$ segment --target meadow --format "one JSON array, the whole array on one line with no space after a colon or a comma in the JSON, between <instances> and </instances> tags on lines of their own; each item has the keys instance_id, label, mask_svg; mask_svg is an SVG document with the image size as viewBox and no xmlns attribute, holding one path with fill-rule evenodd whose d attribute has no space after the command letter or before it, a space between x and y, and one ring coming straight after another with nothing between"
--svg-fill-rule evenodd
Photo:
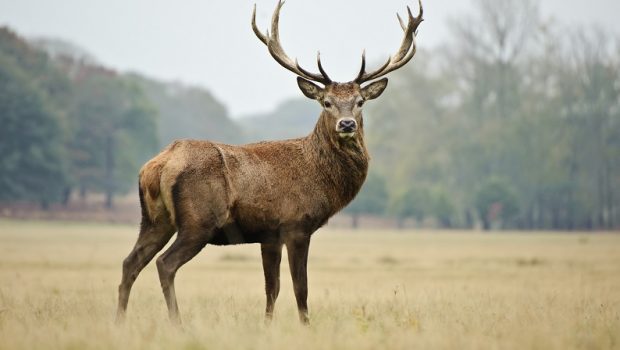
<instances>
[{"instance_id":1,"label":"meadow","mask_svg":"<svg viewBox=\"0 0 620 350\"><path fill-rule=\"evenodd\" d=\"M132 247L137 234L136 226L0 220L0 349L402 349L620 349L620 235L577 233L475 233L432 231L396 231L323 229L316 233L311 244L309 267L309 300L311 325L306 327L299 324L285 255L282 267L282 286L273 322L267 326L263 321L264 286L258 245L227 247L208 246L178 272L176 283L183 328L172 327L169 322L154 263L150 264L138 278L131 295L126 323L120 327L113 323L122 261Z\"/></svg>"}]
</instances>

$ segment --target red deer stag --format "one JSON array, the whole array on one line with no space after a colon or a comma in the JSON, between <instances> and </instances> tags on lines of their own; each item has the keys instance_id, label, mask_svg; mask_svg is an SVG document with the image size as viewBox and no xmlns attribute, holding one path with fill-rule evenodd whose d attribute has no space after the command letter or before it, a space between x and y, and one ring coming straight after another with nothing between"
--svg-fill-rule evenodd
<instances>
[{"instance_id":1,"label":"red deer stag","mask_svg":"<svg viewBox=\"0 0 620 350\"><path fill-rule=\"evenodd\" d=\"M416 53L415 36L423 14L421 2L419 15L415 18L408 7L408 24L398 18L405 35L396 54L375 71L366 72L364 54L359 74L352 82L334 83L325 72L318 57L319 74L307 71L285 53L280 43L278 23L282 4L280 0L273 14L270 33L262 34L255 24L256 6L252 16L252 26L256 35L279 64L296 74L299 87L305 96L318 101L323 108L315 127L308 136L296 139L235 146L206 141L189 140L175 141L142 167L139 178L139 190L142 212L141 228L135 246L123 263L122 280L120 284L117 319L122 320L125 314L131 287L140 272L178 231L176 240L157 260L157 269L171 320L180 322L174 283L176 271L207 245L227 245L260 242L266 289L266 320L271 319L280 287L279 276L282 248L285 244L301 323L308 323L307 292L307 259L311 235L356 196L366 178L369 158L364 141L362 107L365 101L377 98L387 86L387 78L377 79L405 65Z\"/></svg>"}]
</instances>

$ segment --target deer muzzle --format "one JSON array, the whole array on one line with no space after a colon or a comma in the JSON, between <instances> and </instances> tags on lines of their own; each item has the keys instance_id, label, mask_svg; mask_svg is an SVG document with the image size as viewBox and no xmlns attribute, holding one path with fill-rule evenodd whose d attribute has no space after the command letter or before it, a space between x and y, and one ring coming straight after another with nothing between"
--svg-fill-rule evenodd
<instances>
[{"instance_id":1,"label":"deer muzzle","mask_svg":"<svg viewBox=\"0 0 620 350\"><path fill-rule=\"evenodd\" d=\"M340 137L352 137L354 136L356 131L357 131L357 123L355 119L351 118L342 118L338 120L336 127L336 131L339 133Z\"/></svg>"}]
</instances>

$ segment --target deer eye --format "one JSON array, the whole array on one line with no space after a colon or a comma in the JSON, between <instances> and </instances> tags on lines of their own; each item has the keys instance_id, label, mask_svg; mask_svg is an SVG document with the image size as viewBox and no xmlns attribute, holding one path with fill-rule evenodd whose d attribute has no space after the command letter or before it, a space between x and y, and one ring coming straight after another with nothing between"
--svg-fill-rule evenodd
<instances>
[{"instance_id":1,"label":"deer eye","mask_svg":"<svg viewBox=\"0 0 620 350\"><path fill-rule=\"evenodd\" d=\"M361 100L357 102L357 107L361 107L360 108L364 105L364 100Z\"/></svg>"},{"instance_id":2,"label":"deer eye","mask_svg":"<svg viewBox=\"0 0 620 350\"><path fill-rule=\"evenodd\" d=\"M324 106L325 108L329 108L333 106L332 105L329 101L324 101Z\"/></svg>"}]
</instances>

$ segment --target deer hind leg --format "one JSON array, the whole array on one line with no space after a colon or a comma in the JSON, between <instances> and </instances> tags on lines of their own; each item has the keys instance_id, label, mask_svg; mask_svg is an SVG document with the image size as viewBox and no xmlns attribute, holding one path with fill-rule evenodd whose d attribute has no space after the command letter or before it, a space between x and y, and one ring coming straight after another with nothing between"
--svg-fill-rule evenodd
<instances>
[{"instance_id":1,"label":"deer hind leg","mask_svg":"<svg viewBox=\"0 0 620 350\"><path fill-rule=\"evenodd\" d=\"M174 234L175 230L169 223L161 223L157 224L147 223L143 221L138 238L133 249L123 262L122 280L119 286L119 296L116 321L119 322L123 321L127 306L130 293L132 286L139 274L148 263L152 260L156 253L162 249Z\"/></svg>"},{"instance_id":2,"label":"deer hind leg","mask_svg":"<svg viewBox=\"0 0 620 350\"><path fill-rule=\"evenodd\" d=\"M304 324L309 324L307 301L308 290L307 285L307 264L310 236L300 236L291 239L286 242L290 270L293 283L294 291L298 308L299 316L300 321Z\"/></svg>"},{"instance_id":3,"label":"deer hind leg","mask_svg":"<svg viewBox=\"0 0 620 350\"><path fill-rule=\"evenodd\" d=\"M177 238L173 244L161 256L157 258L157 266L162 290L165 298L171 321L176 323L180 323L179 310L175 292L174 281L177 270L183 265L190 260L202 250L208 241L209 235L190 235L180 230Z\"/></svg>"},{"instance_id":4,"label":"deer hind leg","mask_svg":"<svg viewBox=\"0 0 620 350\"><path fill-rule=\"evenodd\" d=\"M266 303L266 308L265 319L268 323L273 318L274 306L280 290L280 267L282 251L282 243L277 243L269 244L263 243L261 246L262 261L265 279Z\"/></svg>"}]
</instances>

